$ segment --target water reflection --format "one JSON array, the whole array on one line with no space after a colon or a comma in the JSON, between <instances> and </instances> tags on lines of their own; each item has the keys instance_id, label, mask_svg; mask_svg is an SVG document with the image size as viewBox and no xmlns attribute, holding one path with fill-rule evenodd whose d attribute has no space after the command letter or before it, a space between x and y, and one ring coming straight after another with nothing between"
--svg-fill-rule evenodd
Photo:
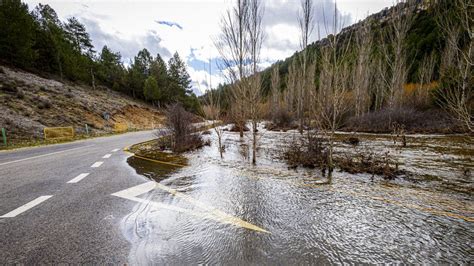
<instances>
[{"instance_id":1,"label":"water reflection","mask_svg":"<svg viewBox=\"0 0 474 266\"><path fill-rule=\"evenodd\" d=\"M409 137L409 148L394 152L404 168L416 174L411 176L410 180L402 179L391 181L376 178L372 182L369 176L335 173L332 185L318 185L313 182L319 180L318 170L288 170L284 163L275 160L273 155L286 138L292 138L292 132L286 134L263 131L258 166L251 166L249 162L242 159L242 144L237 134L226 133L224 161L220 159L215 145L187 154L190 166L179 169L130 158L129 163L140 173L178 191L202 204L209 206L268 230L271 234L264 233L168 210L158 209L146 204L137 205L134 211L124 219L124 230L133 247L130 253L130 263L135 264L302 264L329 263L469 263L474 260L473 249L474 226L473 183L472 176L463 178L461 168L466 167L472 168L473 143L457 137L452 140L445 137ZM165 191L157 189L143 196L148 199L197 212L203 212L199 206ZM389 137L367 135L361 144L381 152L387 149L396 149ZM341 144L338 151L351 149Z\"/></svg>"}]
</instances>

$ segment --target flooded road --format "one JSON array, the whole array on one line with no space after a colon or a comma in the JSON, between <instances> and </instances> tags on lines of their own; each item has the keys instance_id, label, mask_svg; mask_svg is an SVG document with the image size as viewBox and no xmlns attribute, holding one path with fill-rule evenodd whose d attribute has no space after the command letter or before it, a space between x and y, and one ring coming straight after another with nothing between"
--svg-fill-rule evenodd
<instances>
[{"instance_id":1,"label":"flooded road","mask_svg":"<svg viewBox=\"0 0 474 266\"><path fill-rule=\"evenodd\" d=\"M293 138L295 134L262 131L257 166L252 166L247 159L249 139L240 140L237 134L224 132L226 151L221 161L215 144L187 154L188 166L181 168L165 166L131 157L127 161L139 173L159 182L150 192L140 196L144 201L136 206L133 212L123 219L122 230L132 246L129 257L131 264L305 264L328 263L470 263L474 260L474 213L473 194L474 182L472 174L474 149L472 139L467 137L419 136L408 137L408 148L398 149L389 136L371 135L359 135L362 142L358 149L367 148L383 154L388 148L400 163L401 168L413 173L406 177L390 181L364 174L354 175L336 172L331 185L319 185L320 170L288 170L285 164L275 159L275 155L288 138ZM340 144L337 151L346 153L355 148ZM215 141L215 134L208 136ZM163 204L157 207L153 202Z\"/></svg>"}]
</instances>

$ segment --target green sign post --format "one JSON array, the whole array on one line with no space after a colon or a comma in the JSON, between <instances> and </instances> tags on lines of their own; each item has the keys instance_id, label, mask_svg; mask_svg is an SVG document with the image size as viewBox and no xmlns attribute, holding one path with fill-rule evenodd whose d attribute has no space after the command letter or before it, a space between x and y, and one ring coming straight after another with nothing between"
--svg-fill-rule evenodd
<instances>
[{"instance_id":1,"label":"green sign post","mask_svg":"<svg viewBox=\"0 0 474 266\"><path fill-rule=\"evenodd\" d=\"M7 140L6 135L5 128L1 128L3 142L4 146L7 146Z\"/></svg>"}]
</instances>

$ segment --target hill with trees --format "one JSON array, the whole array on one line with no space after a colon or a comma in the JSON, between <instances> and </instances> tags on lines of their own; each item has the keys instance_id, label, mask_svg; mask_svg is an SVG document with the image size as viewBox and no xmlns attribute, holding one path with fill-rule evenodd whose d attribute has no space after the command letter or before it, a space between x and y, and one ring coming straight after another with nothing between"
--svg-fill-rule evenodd
<instances>
[{"instance_id":1,"label":"hill with trees","mask_svg":"<svg viewBox=\"0 0 474 266\"><path fill-rule=\"evenodd\" d=\"M0 62L4 64L62 81L69 81L89 85L93 90L100 86L104 86L133 97L133 98L146 101L158 107L180 101L189 111L198 112L200 103L190 89L190 78L185 64L176 52L167 64L159 54L153 56L146 48L138 52L127 68L123 63L120 53L112 51L109 47L105 46L98 52L94 48L90 37L85 27L74 16L62 22L55 11L48 5L39 4L30 12L27 5L19 0L1 0L0 5Z\"/></svg>"},{"instance_id":2,"label":"hill with trees","mask_svg":"<svg viewBox=\"0 0 474 266\"><path fill-rule=\"evenodd\" d=\"M392 132L398 128L412 132L441 132L448 133L473 131L473 80L472 75L473 61L473 10L467 0L446 1L410 0L402 1L344 29L337 15L332 20L334 25L325 25L325 29L316 29L320 32L326 30L327 37L303 47L292 56L258 73L259 86L262 97L258 103L266 110L264 118L272 120L275 129L296 126L300 128L313 127L375 132ZM295 16L295 20L300 22L301 44L312 34L311 29L315 19L312 8L313 0L301 1L300 17ZM219 98L225 113L232 114L234 93L242 79L235 83L223 86L211 94ZM203 102L209 102L209 94L202 97ZM250 73L243 78L251 79L254 74Z\"/></svg>"}]
</instances>

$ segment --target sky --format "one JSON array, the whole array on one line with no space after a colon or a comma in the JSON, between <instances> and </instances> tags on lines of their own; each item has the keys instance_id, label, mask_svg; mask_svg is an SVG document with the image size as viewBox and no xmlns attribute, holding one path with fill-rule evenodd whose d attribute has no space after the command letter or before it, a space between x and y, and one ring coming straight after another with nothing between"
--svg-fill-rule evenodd
<instances>
[{"instance_id":1,"label":"sky","mask_svg":"<svg viewBox=\"0 0 474 266\"><path fill-rule=\"evenodd\" d=\"M211 86L214 88L225 80L219 69L219 55L214 45L214 41L220 32L220 23L222 16L233 3L232 0L91 0L79 1L75 0L26 0L31 11L38 3L48 4L56 11L61 20L65 21L69 17L75 17L86 26L96 50L100 51L105 44L114 51L121 53L124 62L127 66L140 49L147 48L153 56L158 53L167 61L176 51L186 61L192 81L192 86L195 93L201 94ZM297 16L300 0L263 0L265 6L264 27L266 37L262 49L260 68L264 69L273 63L291 56L295 51L300 50L298 33ZM345 25L348 26L393 4L393 0L337 0L337 7L338 13ZM315 24L320 26L319 36L323 37L327 34L323 24L325 16L334 12L334 0L314 0L315 16ZM317 25L310 41L318 40ZM209 72L209 61L211 68Z\"/></svg>"}]
</instances>

